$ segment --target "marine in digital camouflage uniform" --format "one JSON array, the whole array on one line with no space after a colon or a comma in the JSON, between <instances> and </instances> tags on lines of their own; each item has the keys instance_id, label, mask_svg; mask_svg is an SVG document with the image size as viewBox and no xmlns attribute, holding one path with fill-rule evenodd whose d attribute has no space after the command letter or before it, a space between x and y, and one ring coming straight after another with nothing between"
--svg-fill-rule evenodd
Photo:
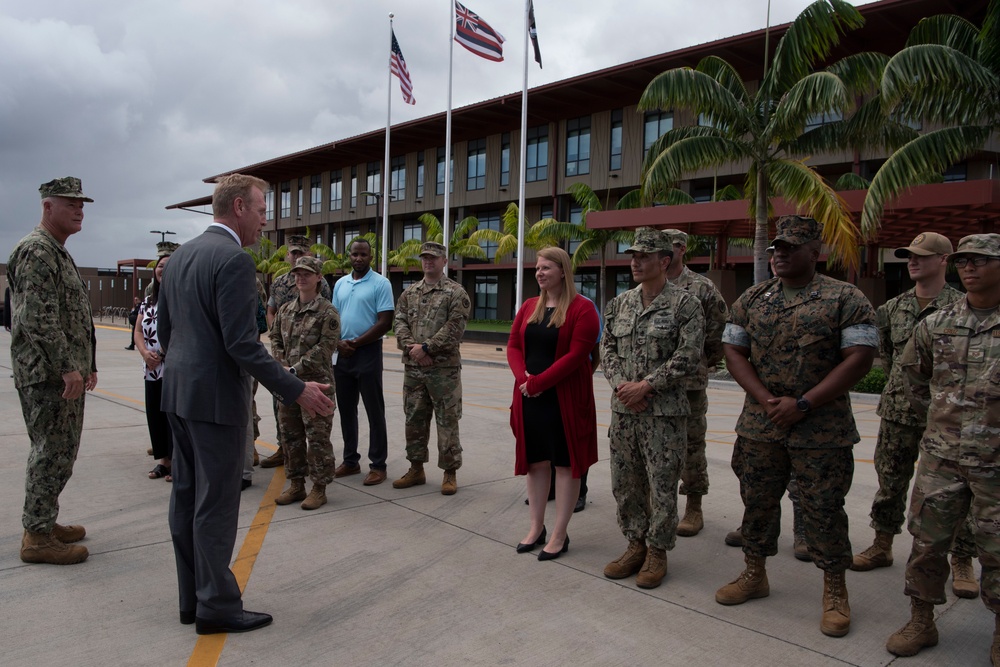
<instances>
[{"instance_id":1,"label":"marine in digital camouflage uniform","mask_svg":"<svg viewBox=\"0 0 1000 667\"><path fill-rule=\"evenodd\" d=\"M82 230L84 202L94 202L82 193L82 183L78 178L66 177L47 182L39 188L42 200L41 224L15 246L6 265L13 298L11 353L12 369L31 446L27 466L22 520L24 532L20 554L22 561L36 563L71 564L87 559L87 548L72 543L84 538L84 527L57 525L60 495L72 473L79 448L83 422L85 392L97 386L97 372L95 356L96 340L87 287L64 245L69 236Z\"/></svg>"},{"instance_id":2,"label":"marine in digital camouflage uniform","mask_svg":"<svg viewBox=\"0 0 1000 667\"><path fill-rule=\"evenodd\" d=\"M793 473L796 479L807 546L815 564L824 571L822 633L841 637L849 631L850 617L844 574L852 559L844 499L851 485L854 464L852 446L860 440L847 392L870 370L877 344L874 309L857 287L817 273L822 225L810 217L788 216L778 219L772 267L778 277L751 287L733 304L723 338L728 369L747 394L736 428L733 468L738 475L745 508L742 528L747 569L734 581L718 590L716 600L722 604L737 604L770 594L764 563L767 556L775 555L780 527L780 500Z\"/></svg>"},{"instance_id":3,"label":"marine in digital camouflage uniform","mask_svg":"<svg viewBox=\"0 0 1000 667\"><path fill-rule=\"evenodd\" d=\"M898 361L908 381L904 386L917 411L927 410L927 425L919 444L920 454L909 512L908 530L914 537L906 569L904 593L911 598L911 620L888 640L887 651L905 657L939 642L933 615L933 605L947 602L944 588L948 574L947 552L957 531L971 511L975 537L981 568L981 600L997 617L991 652L992 665L1000 665L1000 443L1000 245L1000 234L981 234L962 237L952 258L967 295L921 320Z\"/></svg>"},{"instance_id":4,"label":"marine in digital camouflage uniform","mask_svg":"<svg viewBox=\"0 0 1000 667\"><path fill-rule=\"evenodd\" d=\"M905 395L904 386L907 382L898 361L918 322L937 310L963 297L962 293L949 286L945 280L948 255L952 253L952 244L945 236L932 232L918 234L909 246L895 249L896 257L908 259L908 272L917 285L882 305L876 312L881 361L887 378L876 412L881 418L874 459L879 485L871 510L871 527L877 532L872 546L854 556L851 569L860 572L893 564L892 545L894 535L900 533L905 519L906 499L918 454L918 445L926 424L926 412L915 410ZM953 591L961 597L977 597L978 589L971 562L976 550L971 531L971 521L967 521L956 536L952 561L954 578Z\"/></svg>"},{"instance_id":5,"label":"marine in digital camouflage uniform","mask_svg":"<svg viewBox=\"0 0 1000 667\"><path fill-rule=\"evenodd\" d=\"M293 275L290 271L274 279L271 285L270 294L266 301L266 315L268 328L272 325L279 309L284 305L296 299L298 294ZM286 260L293 268L301 257L312 257L310 241L307 237L299 235L289 235L286 240ZM265 468L276 467L284 463L283 434L281 425L279 420L276 424L277 432L277 451L261 461L261 467ZM320 283L320 295L328 301L331 301L331 291L327 282L324 278ZM279 402L274 398L273 405L276 415L279 410Z\"/></svg>"},{"instance_id":6,"label":"marine in digital camouflage uniform","mask_svg":"<svg viewBox=\"0 0 1000 667\"><path fill-rule=\"evenodd\" d=\"M677 521L677 487L684 464L689 409L686 380L697 374L704 347L705 320L701 303L690 293L671 284L665 275L673 256L671 239L658 229L642 228L636 231L635 242L626 252L632 254L631 271L639 286L612 299L607 306L601 352L604 374L613 388L611 424L609 430L613 492L617 502L618 523L630 546L623 555L606 566L604 575L615 580L638 573L637 586L650 589L659 585L667 570L666 552L675 545Z\"/></svg>"},{"instance_id":7,"label":"marine in digital camouflage uniform","mask_svg":"<svg viewBox=\"0 0 1000 667\"><path fill-rule=\"evenodd\" d=\"M330 385L324 393L333 400L335 395L334 379L331 359L340 337L340 318L331 301L318 294L304 303L297 289L295 298L280 307L269 332L273 356L300 379ZM276 499L276 504L286 504L303 499L303 509L315 509L326 503L325 488L333 480L336 466L331 436L333 415L310 415L297 404L280 404L278 416L284 440L285 459L284 466L291 487ZM322 283L322 260L310 257L301 257L289 275L305 275L307 279L315 276ZM306 497L303 481L308 474L313 483L310 495Z\"/></svg>"},{"instance_id":8,"label":"marine in digital camouflage uniform","mask_svg":"<svg viewBox=\"0 0 1000 667\"><path fill-rule=\"evenodd\" d=\"M668 229L666 233L672 242L674 257L668 270L667 278L672 284L693 294L701 303L705 320L705 337L704 347L696 373L686 378L685 385L691 412L687 419L686 461L681 477L680 495L687 495L687 504L684 516L678 524L677 536L695 536L704 526L701 499L708 492L709 486L706 452L707 413L708 405L707 390L709 369L713 368L723 359L722 336L729 312L724 299L712 280L689 269L683 261L687 248L688 235L680 230Z\"/></svg>"},{"instance_id":9,"label":"marine in digital camouflage uniform","mask_svg":"<svg viewBox=\"0 0 1000 667\"><path fill-rule=\"evenodd\" d=\"M432 414L437 424L438 465L444 472L442 494L451 495L457 491L456 471L462 465L462 449L459 436L459 421L462 416L462 396L460 344L470 312L471 302L465 288L443 274L447 259L445 246L427 241L421 247L420 257L424 272L424 278L406 289L397 301L394 324L397 345L401 351L404 368L403 393L405 420L406 456L411 468L399 479L393 482L393 488L406 488L426 482L423 464L429 461L428 443Z\"/></svg>"}]
</instances>

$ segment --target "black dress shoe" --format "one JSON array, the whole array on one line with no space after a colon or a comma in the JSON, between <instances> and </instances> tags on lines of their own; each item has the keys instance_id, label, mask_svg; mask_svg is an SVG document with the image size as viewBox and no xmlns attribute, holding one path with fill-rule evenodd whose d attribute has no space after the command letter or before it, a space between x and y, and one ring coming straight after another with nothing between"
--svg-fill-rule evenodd
<instances>
[{"instance_id":1,"label":"black dress shoe","mask_svg":"<svg viewBox=\"0 0 1000 667\"><path fill-rule=\"evenodd\" d=\"M125 346L124 349L127 350L134 350L137 349L133 346Z\"/></svg>"},{"instance_id":2,"label":"black dress shoe","mask_svg":"<svg viewBox=\"0 0 1000 667\"><path fill-rule=\"evenodd\" d=\"M251 486L252 484L252 480L246 479L242 479L241 482L241 491L245 490Z\"/></svg>"},{"instance_id":3,"label":"black dress shoe","mask_svg":"<svg viewBox=\"0 0 1000 667\"><path fill-rule=\"evenodd\" d=\"M545 527L543 524L543 530L537 539L532 543L519 543L516 548L517 554L531 552L536 546L540 546L546 544L547 532Z\"/></svg>"},{"instance_id":4,"label":"black dress shoe","mask_svg":"<svg viewBox=\"0 0 1000 667\"><path fill-rule=\"evenodd\" d=\"M240 633L252 631L268 625L274 620L270 614L247 611L243 610L240 614L229 618L217 619L208 619L196 618L196 634L203 635L225 633Z\"/></svg>"},{"instance_id":5,"label":"black dress shoe","mask_svg":"<svg viewBox=\"0 0 1000 667\"><path fill-rule=\"evenodd\" d=\"M568 551L570 541L568 534L561 550L557 552L549 552L543 549L539 554L537 558L540 561L544 561L556 559L563 553Z\"/></svg>"},{"instance_id":6,"label":"black dress shoe","mask_svg":"<svg viewBox=\"0 0 1000 667\"><path fill-rule=\"evenodd\" d=\"M581 495L578 499L573 511L577 513L585 510L586 506L586 495Z\"/></svg>"},{"instance_id":7,"label":"black dress shoe","mask_svg":"<svg viewBox=\"0 0 1000 667\"><path fill-rule=\"evenodd\" d=\"M185 611L181 610L179 613L180 623L184 625L190 625L195 623L196 619L196 611Z\"/></svg>"}]
</instances>

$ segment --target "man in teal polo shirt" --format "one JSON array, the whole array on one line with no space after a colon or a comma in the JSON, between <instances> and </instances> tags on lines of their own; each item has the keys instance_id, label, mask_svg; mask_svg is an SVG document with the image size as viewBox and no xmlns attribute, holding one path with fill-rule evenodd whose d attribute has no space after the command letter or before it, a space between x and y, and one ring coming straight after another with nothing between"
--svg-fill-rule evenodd
<instances>
[{"instance_id":1,"label":"man in teal polo shirt","mask_svg":"<svg viewBox=\"0 0 1000 667\"><path fill-rule=\"evenodd\" d=\"M372 247L365 239L357 238L351 243L349 254L353 269L351 274L342 278L335 284L332 301L341 316L341 338L335 358L334 373L344 446L342 464L334 471L337 478L360 473L358 445L358 422L357 409L359 397L363 400L369 423L369 450L370 470L362 484L369 486L379 484L386 480L387 436L382 378L382 337L391 328L394 310L391 285L388 279L371 270Z\"/></svg>"}]
</instances>

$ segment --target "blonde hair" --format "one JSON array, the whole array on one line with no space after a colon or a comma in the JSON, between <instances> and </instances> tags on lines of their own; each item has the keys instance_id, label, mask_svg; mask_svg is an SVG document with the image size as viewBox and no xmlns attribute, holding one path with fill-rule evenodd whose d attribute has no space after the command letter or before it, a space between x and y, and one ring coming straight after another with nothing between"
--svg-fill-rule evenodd
<instances>
[{"instance_id":1,"label":"blonde hair","mask_svg":"<svg viewBox=\"0 0 1000 667\"><path fill-rule=\"evenodd\" d=\"M563 270L563 289L557 304L548 324L549 327L561 327L565 322L568 309L577 294L573 278L572 262L567 252L559 247L550 246L541 249L537 252L537 256L555 263ZM543 288L538 300L534 311L527 323L539 323L543 322L546 310L547 294Z\"/></svg>"},{"instance_id":2,"label":"blonde hair","mask_svg":"<svg viewBox=\"0 0 1000 667\"><path fill-rule=\"evenodd\" d=\"M262 193L266 193L269 187L268 183L262 179L248 175L238 174L231 174L224 177L217 182L213 195L212 205L213 215L216 219L226 218L229 214L236 199L241 198L248 203L250 198L252 189L257 187Z\"/></svg>"}]
</instances>

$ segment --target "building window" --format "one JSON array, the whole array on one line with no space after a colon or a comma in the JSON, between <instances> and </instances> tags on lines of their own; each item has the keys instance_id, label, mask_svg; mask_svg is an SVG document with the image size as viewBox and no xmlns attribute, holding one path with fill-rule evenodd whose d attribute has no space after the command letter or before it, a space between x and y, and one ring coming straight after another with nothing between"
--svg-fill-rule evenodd
<instances>
[{"instance_id":1,"label":"building window","mask_svg":"<svg viewBox=\"0 0 1000 667\"><path fill-rule=\"evenodd\" d=\"M569 221L571 224L578 225L583 221L583 212L581 207L574 204L569 211ZM569 241L568 252L571 256L573 255L582 242L582 240L573 239Z\"/></svg>"},{"instance_id":2,"label":"building window","mask_svg":"<svg viewBox=\"0 0 1000 667\"><path fill-rule=\"evenodd\" d=\"M420 151L417 155L417 162L416 197L418 199L422 199L424 195L424 180L425 176L424 161L424 152Z\"/></svg>"},{"instance_id":3,"label":"building window","mask_svg":"<svg viewBox=\"0 0 1000 667\"><path fill-rule=\"evenodd\" d=\"M644 156L656 140L665 133L672 129L673 121L672 112L650 112L645 115L644 128Z\"/></svg>"},{"instance_id":4,"label":"building window","mask_svg":"<svg viewBox=\"0 0 1000 667\"><path fill-rule=\"evenodd\" d=\"M963 182L967 180L967 173L968 169L966 163L960 163L951 166L943 172L943 182Z\"/></svg>"},{"instance_id":5,"label":"building window","mask_svg":"<svg viewBox=\"0 0 1000 667\"><path fill-rule=\"evenodd\" d=\"M346 227L344 233L345 241L344 245L345 253L349 253L350 245L354 238L360 236L360 228L357 226Z\"/></svg>"},{"instance_id":6,"label":"building window","mask_svg":"<svg viewBox=\"0 0 1000 667\"><path fill-rule=\"evenodd\" d=\"M403 292L410 287L418 282L415 278L408 278L401 281L401 288Z\"/></svg>"},{"instance_id":7,"label":"building window","mask_svg":"<svg viewBox=\"0 0 1000 667\"><path fill-rule=\"evenodd\" d=\"M527 129L526 166L526 182L542 181L547 180L548 150L548 126Z\"/></svg>"},{"instance_id":8,"label":"building window","mask_svg":"<svg viewBox=\"0 0 1000 667\"><path fill-rule=\"evenodd\" d=\"M490 229L500 231L502 227L501 219L501 215L499 211L493 211L480 214L478 217L478 229ZM487 260L493 260L496 256L498 244L486 241L481 241L480 246L485 250Z\"/></svg>"},{"instance_id":9,"label":"building window","mask_svg":"<svg viewBox=\"0 0 1000 667\"><path fill-rule=\"evenodd\" d=\"M265 194L266 210L266 219L273 220L275 211L274 206L274 190L269 188Z\"/></svg>"},{"instance_id":10,"label":"building window","mask_svg":"<svg viewBox=\"0 0 1000 667\"><path fill-rule=\"evenodd\" d=\"M303 211L304 196L303 183L303 179L299 178L297 182L297 204L296 208L297 212L297 216L301 218Z\"/></svg>"},{"instance_id":11,"label":"building window","mask_svg":"<svg viewBox=\"0 0 1000 667\"><path fill-rule=\"evenodd\" d=\"M844 120L841 111L832 111L813 115L807 118L804 130L806 132L816 129L825 125Z\"/></svg>"},{"instance_id":12,"label":"building window","mask_svg":"<svg viewBox=\"0 0 1000 667\"><path fill-rule=\"evenodd\" d=\"M316 175L311 176L310 193L310 213L320 213L321 211L322 187L321 180L321 175Z\"/></svg>"},{"instance_id":13,"label":"building window","mask_svg":"<svg viewBox=\"0 0 1000 667\"><path fill-rule=\"evenodd\" d=\"M331 172L330 177L330 209L331 211L340 209L342 205L342 178L340 172Z\"/></svg>"},{"instance_id":14,"label":"building window","mask_svg":"<svg viewBox=\"0 0 1000 667\"><path fill-rule=\"evenodd\" d=\"M593 273L578 273L574 275L574 282L577 292L591 300L597 303L598 287L598 276Z\"/></svg>"},{"instance_id":15,"label":"building window","mask_svg":"<svg viewBox=\"0 0 1000 667\"><path fill-rule=\"evenodd\" d=\"M405 156L399 156L391 159L390 182L390 196L396 200L401 200L405 199L405 185L406 177Z\"/></svg>"},{"instance_id":16,"label":"building window","mask_svg":"<svg viewBox=\"0 0 1000 667\"><path fill-rule=\"evenodd\" d=\"M497 309L498 275L477 275L475 285L475 300L474 319L489 320L493 320L497 319Z\"/></svg>"},{"instance_id":17,"label":"building window","mask_svg":"<svg viewBox=\"0 0 1000 667\"><path fill-rule=\"evenodd\" d=\"M350 208L354 209L357 205L358 185L357 166L351 166L351 185L350 204Z\"/></svg>"},{"instance_id":18,"label":"building window","mask_svg":"<svg viewBox=\"0 0 1000 667\"><path fill-rule=\"evenodd\" d=\"M486 168L486 143L485 139L480 139L467 142L467 191L480 190L485 188Z\"/></svg>"},{"instance_id":19,"label":"building window","mask_svg":"<svg viewBox=\"0 0 1000 667\"><path fill-rule=\"evenodd\" d=\"M610 150L609 169L613 171L622 169L623 115L623 109L617 109L612 111L611 116L610 145Z\"/></svg>"},{"instance_id":20,"label":"building window","mask_svg":"<svg viewBox=\"0 0 1000 667\"><path fill-rule=\"evenodd\" d=\"M445 150L444 146L437 149L437 167L436 190L437 195L444 195ZM449 163L449 193L453 193L454 187L454 154L452 150Z\"/></svg>"},{"instance_id":21,"label":"building window","mask_svg":"<svg viewBox=\"0 0 1000 667\"><path fill-rule=\"evenodd\" d=\"M287 181L280 184L280 218L288 218L291 214L291 197L290 182Z\"/></svg>"},{"instance_id":22,"label":"building window","mask_svg":"<svg viewBox=\"0 0 1000 667\"><path fill-rule=\"evenodd\" d=\"M580 118L568 120L566 124L566 176L589 174L590 170L590 134L591 118L589 116Z\"/></svg>"},{"instance_id":23,"label":"building window","mask_svg":"<svg viewBox=\"0 0 1000 667\"><path fill-rule=\"evenodd\" d=\"M422 241L422 225L418 222L409 222L404 224L403 229L403 242L410 240Z\"/></svg>"},{"instance_id":24,"label":"building window","mask_svg":"<svg viewBox=\"0 0 1000 667\"><path fill-rule=\"evenodd\" d=\"M618 271L615 276L615 297L627 291L632 288L631 275L631 271Z\"/></svg>"},{"instance_id":25,"label":"building window","mask_svg":"<svg viewBox=\"0 0 1000 667\"><path fill-rule=\"evenodd\" d=\"M367 165L366 191L374 193L381 193L380 162L369 162ZM366 205L372 205L377 202L377 198L369 195L366 199Z\"/></svg>"},{"instance_id":26,"label":"building window","mask_svg":"<svg viewBox=\"0 0 1000 667\"><path fill-rule=\"evenodd\" d=\"M500 187L505 187L509 185L510 177L510 133L503 133L501 141L501 159L500 182Z\"/></svg>"}]
</instances>

